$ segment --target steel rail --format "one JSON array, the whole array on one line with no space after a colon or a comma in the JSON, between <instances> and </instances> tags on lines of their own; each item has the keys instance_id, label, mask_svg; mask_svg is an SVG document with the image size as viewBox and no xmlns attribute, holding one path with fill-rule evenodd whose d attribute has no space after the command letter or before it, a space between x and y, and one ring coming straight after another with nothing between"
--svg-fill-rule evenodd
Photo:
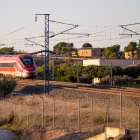
<instances>
[{"instance_id":1,"label":"steel rail","mask_svg":"<svg viewBox=\"0 0 140 140\"><path fill-rule=\"evenodd\" d=\"M50 82L50 87L55 88L63 89L72 90L87 92L95 93L99 93L113 95L120 95L120 91L122 92L122 96L135 97L140 98L140 92L132 92L133 91L134 91L133 87L130 91L125 90L125 88L120 89L116 88L112 88L104 89L92 87L92 85L88 84L87 85L91 85L86 87L85 86L86 84L79 84L82 85L83 85L83 87L79 86L80 85L76 83L57 82L51 81ZM17 81L19 85L20 84L28 85L37 86L44 86L44 82L43 81L45 80L37 80L33 81L25 80L26 81L22 80L24 81ZM140 89L136 89L134 90L137 91L137 90L140 91L138 90ZM55 84L56 83L58 84ZM118 90L115 90L116 89Z\"/></svg>"}]
</instances>

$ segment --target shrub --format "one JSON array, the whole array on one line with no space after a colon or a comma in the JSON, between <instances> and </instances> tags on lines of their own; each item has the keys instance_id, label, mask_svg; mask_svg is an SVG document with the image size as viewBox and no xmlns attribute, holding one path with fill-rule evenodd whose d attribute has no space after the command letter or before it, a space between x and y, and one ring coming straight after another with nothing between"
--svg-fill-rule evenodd
<instances>
[{"instance_id":1,"label":"shrub","mask_svg":"<svg viewBox=\"0 0 140 140\"><path fill-rule=\"evenodd\" d=\"M68 117L69 122L77 121L78 119L79 118L75 115L71 115L73 116Z\"/></svg>"},{"instance_id":2,"label":"shrub","mask_svg":"<svg viewBox=\"0 0 140 140\"><path fill-rule=\"evenodd\" d=\"M109 77L108 75L104 77L101 82L102 84L106 84L104 85L111 83L109 82L110 80L110 75Z\"/></svg>"},{"instance_id":3,"label":"shrub","mask_svg":"<svg viewBox=\"0 0 140 140\"><path fill-rule=\"evenodd\" d=\"M3 79L4 80L0 81L0 88L1 94L2 92L4 97L9 94L13 91L17 84L15 80L11 78L9 81L5 78L7 77L3 77Z\"/></svg>"},{"instance_id":4,"label":"shrub","mask_svg":"<svg viewBox=\"0 0 140 140\"><path fill-rule=\"evenodd\" d=\"M81 104L81 108L88 108L90 104L87 102L85 102Z\"/></svg>"},{"instance_id":5,"label":"shrub","mask_svg":"<svg viewBox=\"0 0 140 140\"><path fill-rule=\"evenodd\" d=\"M76 78L72 75L68 74L70 75L67 75L68 80L71 82L77 82L77 78Z\"/></svg>"},{"instance_id":6,"label":"shrub","mask_svg":"<svg viewBox=\"0 0 140 140\"><path fill-rule=\"evenodd\" d=\"M44 117L44 121L47 123L52 122L53 118L52 116L48 115Z\"/></svg>"},{"instance_id":7,"label":"shrub","mask_svg":"<svg viewBox=\"0 0 140 140\"><path fill-rule=\"evenodd\" d=\"M121 85L121 76L114 76L113 79L113 84L117 85Z\"/></svg>"},{"instance_id":8,"label":"shrub","mask_svg":"<svg viewBox=\"0 0 140 140\"><path fill-rule=\"evenodd\" d=\"M79 82L82 83L91 84L92 81L89 75L88 74L84 74L84 76L83 74L81 78L80 76Z\"/></svg>"},{"instance_id":9,"label":"shrub","mask_svg":"<svg viewBox=\"0 0 140 140\"><path fill-rule=\"evenodd\" d=\"M14 119L14 112L12 110L9 116L7 121L8 123L12 123Z\"/></svg>"},{"instance_id":10,"label":"shrub","mask_svg":"<svg viewBox=\"0 0 140 140\"><path fill-rule=\"evenodd\" d=\"M76 62L78 60L74 59L64 59L65 62Z\"/></svg>"},{"instance_id":11,"label":"shrub","mask_svg":"<svg viewBox=\"0 0 140 140\"><path fill-rule=\"evenodd\" d=\"M24 97L22 96L18 96L18 101L23 101L24 99Z\"/></svg>"},{"instance_id":12,"label":"shrub","mask_svg":"<svg viewBox=\"0 0 140 140\"><path fill-rule=\"evenodd\" d=\"M14 115L14 112L12 110L8 118L7 122L12 125L15 124L19 126L21 126L21 125L23 122L23 120L20 121L17 115Z\"/></svg>"},{"instance_id":13,"label":"shrub","mask_svg":"<svg viewBox=\"0 0 140 140\"><path fill-rule=\"evenodd\" d=\"M93 124L98 125L99 124L103 124L104 123L105 115L106 114L100 114L93 119ZM109 119L110 119L110 118L109 117Z\"/></svg>"},{"instance_id":14,"label":"shrub","mask_svg":"<svg viewBox=\"0 0 140 140\"><path fill-rule=\"evenodd\" d=\"M116 85L126 85L134 83L133 82L133 78L131 77L126 76L128 75L125 75L121 76L114 76L113 79L113 83Z\"/></svg>"}]
</instances>

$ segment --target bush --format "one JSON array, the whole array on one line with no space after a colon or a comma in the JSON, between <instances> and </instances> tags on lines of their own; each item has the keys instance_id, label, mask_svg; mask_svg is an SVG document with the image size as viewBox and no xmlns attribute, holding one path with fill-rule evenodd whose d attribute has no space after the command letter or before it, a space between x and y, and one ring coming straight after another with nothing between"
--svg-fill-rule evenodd
<instances>
[{"instance_id":1,"label":"bush","mask_svg":"<svg viewBox=\"0 0 140 140\"><path fill-rule=\"evenodd\" d=\"M82 83L91 84L92 82L92 81L89 75L88 74L84 74L84 76L83 74L81 78L80 76L79 82Z\"/></svg>"},{"instance_id":2,"label":"bush","mask_svg":"<svg viewBox=\"0 0 140 140\"><path fill-rule=\"evenodd\" d=\"M104 122L104 116L100 114L100 115L95 117L93 120L93 124L98 125L99 124L103 124Z\"/></svg>"},{"instance_id":3,"label":"bush","mask_svg":"<svg viewBox=\"0 0 140 140\"><path fill-rule=\"evenodd\" d=\"M7 122L11 124L13 122L14 118L14 112L12 110L8 118Z\"/></svg>"},{"instance_id":4,"label":"bush","mask_svg":"<svg viewBox=\"0 0 140 140\"><path fill-rule=\"evenodd\" d=\"M77 78L76 78L72 75L68 75L67 77L70 82L77 82Z\"/></svg>"},{"instance_id":5,"label":"bush","mask_svg":"<svg viewBox=\"0 0 140 140\"><path fill-rule=\"evenodd\" d=\"M65 62L76 62L78 60L74 59L64 59Z\"/></svg>"},{"instance_id":6,"label":"bush","mask_svg":"<svg viewBox=\"0 0 140 140\"><path fill-rule=\"evenodd\" d=\"M2 95L2 92L4 97L9 94L13 91L17 84L15 80L11 78L12 79L8 81L5 76L4 78L3 76L3 80L1 81L0 82L0 91Z\"/></svg>"},{"instance_id":7,"label":"bush","mask_svg":"<svg viewBox=\"0 0 140 140\"><path fill-rule=\"evenodd\" d=\"M110 75L109 77L108 75L104 77L101 82L102 84L106 84L105 85L110 83Z\"/></svg>"},{"instance_id":8,"label":"bush","mask_svg":"<svg viewBox=\"0 0 140 140\"><path fill-rule=\"evenodd\" d=\"M8 118L7 122L12 125L15 124L19 126L21 126L21 125L23 122L23 120L20 121L17 115L14 115L14 112L12 110Z\"/></svg>"},{"instance_id":9,"label":"bush","mask_svg":"<svg viewBox=\"0 0 140 140\"><path fill-rule=\"evenodd\" d=\"M113 84L117 85L121 85L121 76L114 76L113 79Z\"/></svg>"},{"instance_id":10,"label":"bush","mask_svg":"<svg viewBox=\"0 0 140 140\"><path fill-rule=\"evenodd\" d=\"M113 79L113 83L116 85L128 85L133 83L133 78L131 77L126 76L128 75L124 75L122 76L114 76Z\"/></svg>"}]
</instances>

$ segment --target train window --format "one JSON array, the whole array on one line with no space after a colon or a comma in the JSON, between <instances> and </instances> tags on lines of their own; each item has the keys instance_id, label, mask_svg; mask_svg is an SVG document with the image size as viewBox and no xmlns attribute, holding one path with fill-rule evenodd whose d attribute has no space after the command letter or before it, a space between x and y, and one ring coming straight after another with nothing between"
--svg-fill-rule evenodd
<instances>
[{"instance_id":1,"label":"train window","mask_svg":"<svg viewBox=\"0 0 140 140\"><path fill-rule=\"evenodd\" d=\"M23 58L21 58L22 62L26 65L33 65L34 63L33 62L33 58L27 57Z\"/></svg>"},{"instance_id":2,"label":"train window","mask_svg":"<svg viewBox=\"0 0 140 140\"><path fill-rule=\"evenodd\" d=\"M0 67L3 67L3 63L0 63Z\"/></svg>"},{"instance_id":3,"label":"train window","mask_svg":"<svg viewBox=\"0 0 140 140\"><path fill-rule=\"evenodd\" d=\"M13 63L0 63L0 67L7 67L10 68L8 67L12 68L13 67Z\"/></svg>"}]
</instances>

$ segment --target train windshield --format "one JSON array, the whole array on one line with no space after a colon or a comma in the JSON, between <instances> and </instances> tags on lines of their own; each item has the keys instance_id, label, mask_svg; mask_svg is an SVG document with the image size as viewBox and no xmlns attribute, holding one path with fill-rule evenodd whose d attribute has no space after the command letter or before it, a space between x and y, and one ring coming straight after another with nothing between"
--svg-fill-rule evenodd
<instances>
[{"instance_id":1,"label":"train windshield","mask_svg":"<svg viewBox=\"0 0 140 140\"><path fill-rule=\"evenodd\" d=\"M33 59L34 58L27 57L23 57L25 58L21 58L21 59L24 64L24 65L28 65L29 66L34 64Z\"/></svg>"}]
</instances>

